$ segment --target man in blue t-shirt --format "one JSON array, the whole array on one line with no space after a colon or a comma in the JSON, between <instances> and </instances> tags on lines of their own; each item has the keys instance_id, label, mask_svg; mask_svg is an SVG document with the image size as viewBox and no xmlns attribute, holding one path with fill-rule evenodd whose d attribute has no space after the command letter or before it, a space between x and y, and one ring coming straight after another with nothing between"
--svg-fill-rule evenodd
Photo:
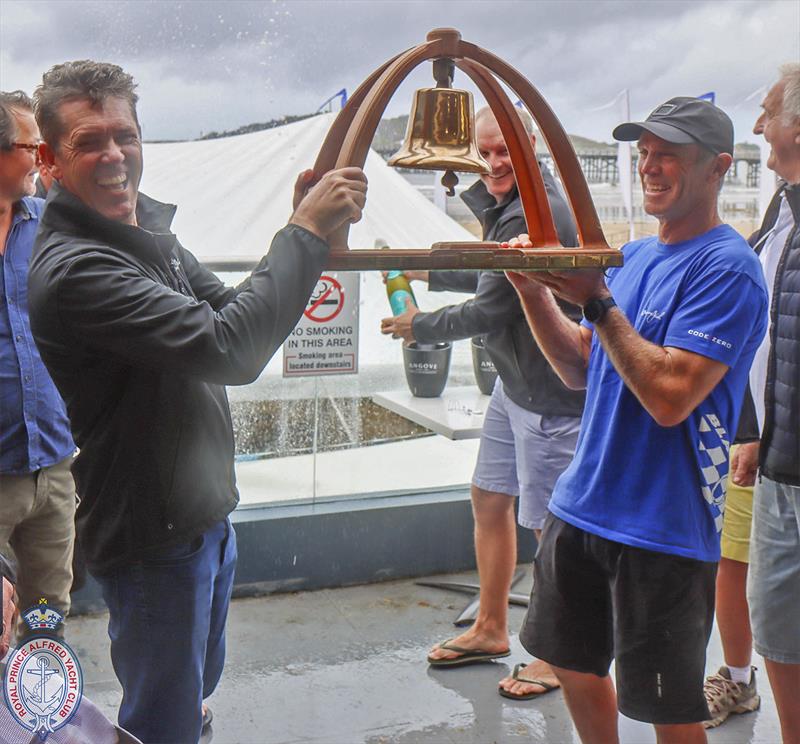
<instances>
[{"instance_id":1,"label":"man in blue t-shirt","mask_svg":"<svg viewBox=\"0 0 800 744\"><path fill-rule=\"evenodd\" d=\"M637 140L644 210L659 220L659 234L624 246L625 265L604 275L598 271L508 274L519 293L535 338L566 385L588 391L575 458L556 484L534 567L534 590L521 641L530 652L553 664L580 736L585 741L617 742L617 712L655 724L658 741L703 742L706 736L700 722L709 716L703 693L705 650L713 622L714 586L730 443L734 434L750 364L767 326L766 289L758 260L743 238L720 220L717 209L718 190L733 158L733 125L725 113L706 101L676 97L655 109L645 121L622 124L613 131L619 141ZM579 328L560 312L553 294L583 307L585 320ZM616 691L607 673L616 658Z\"/></svg>"}]
</instances>

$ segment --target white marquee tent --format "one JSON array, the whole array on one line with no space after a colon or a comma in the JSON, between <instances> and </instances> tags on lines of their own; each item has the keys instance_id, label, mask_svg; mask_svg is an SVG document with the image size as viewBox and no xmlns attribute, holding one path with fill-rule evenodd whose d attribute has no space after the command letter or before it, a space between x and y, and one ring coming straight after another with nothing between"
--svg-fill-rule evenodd
<instances>
[{"instance_id":1,"label":"white marquee tent","mask_svg":"<svg viewBox=\"0 0 800 744\"><path fill-rule=\"evenodd\" d=\"M294 181L299 172L312 167L318 151L335 115L324 114L278 128L222 139L174 143L145 144L145 169L141 190L157 199L178 204L174 227L183 244L201 260L226 259L258 259L265 251L273 234L285 224L290 213ZM423 248L438 240L470 240L472 236L421 195L399 174L387 166L377 153L370 151L365 170L369 181L368 204L362 220L350 228L351 247L372 248L376 238L384 238L391 246Z\"/></svg>"}]
</instances>

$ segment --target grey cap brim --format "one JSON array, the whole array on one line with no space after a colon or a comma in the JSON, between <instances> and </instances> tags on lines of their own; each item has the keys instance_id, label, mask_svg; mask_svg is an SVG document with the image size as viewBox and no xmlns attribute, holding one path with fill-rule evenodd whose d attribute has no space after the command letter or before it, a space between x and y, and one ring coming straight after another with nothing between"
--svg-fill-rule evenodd
<instances>
[{"instance_id":1,"label":"grey cap brim","mask_svg":"<svg viewBox=\"0 0 800 744\"><path fill-rule=\"evenodd\" d=\"M664 140L676 144L698 144L697 140L680 129L669 124L651 121L649 122L631 122L620 124L613 130L612 135L617 141L635 141L639 139L643 131L647 131Z\"/></svg>"}]
</instances>

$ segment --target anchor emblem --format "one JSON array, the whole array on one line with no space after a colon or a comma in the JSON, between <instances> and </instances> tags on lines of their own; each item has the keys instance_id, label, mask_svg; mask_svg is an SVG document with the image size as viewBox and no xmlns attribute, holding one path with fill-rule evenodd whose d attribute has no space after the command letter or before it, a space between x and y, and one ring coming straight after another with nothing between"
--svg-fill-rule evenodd
<instances>
[{"instance_id":1,"label":"anchor emblem","mask_svg":"<svg viewBox=\"0 0 800 744\"><path fill-rule=\"evenodd\" d=\"M36 716L36 721L33 732L38 734L43 741L48 734L53 732L50 717L60 706L64 685L63 679L56 677L56 684L51 686L50 694L48 695L47 684L53 676L58 674L57 670L49 668L50 661L45 655L40 655L35 661L38 670L31 670L30 675L39 678L32 691L23 684L23 698L28 707Z\"/></svg>"},{"instance_id":2,"label":"anchor emblem","mask_svg":"<svg viewBox=\"0 0 800 744\"><path fill-rule=\"evenodd\" d=\"M83 695L83 678L79 662L72 650L63 639L46 632L55 630L63 621L63 615L56 609L48 605L46 598L21 614L30 629L37 632L9 655L2 679L3 696L9 712L20 726L35 734L41 742L45 742L49 735L66 726L78 710Z\"/></svg>"}]
</instances>

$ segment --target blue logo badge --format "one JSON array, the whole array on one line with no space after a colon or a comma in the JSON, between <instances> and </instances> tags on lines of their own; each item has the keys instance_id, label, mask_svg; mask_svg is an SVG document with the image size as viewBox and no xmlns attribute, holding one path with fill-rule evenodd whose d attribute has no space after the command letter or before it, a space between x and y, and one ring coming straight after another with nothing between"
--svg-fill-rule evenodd
<instances>
[{"instance_id":1,"label":"blue logo badge","mask_svg":"<svg viewBox=\"0 0 800 744\"><path fill-rule=\"evenodd\" d=\"M8 660L3 682L5 699L11 713L21 726L36 734L42 742L52 733L63 727L76 712L82 699L83 679L79 663L73 651L63 640L51 635L63 620L63 615L48 605L46 599L41 599L38 605L27 610L22 616L30 629L45 632L29 639L14 651Z\"/></svg>"}]
</instances>

